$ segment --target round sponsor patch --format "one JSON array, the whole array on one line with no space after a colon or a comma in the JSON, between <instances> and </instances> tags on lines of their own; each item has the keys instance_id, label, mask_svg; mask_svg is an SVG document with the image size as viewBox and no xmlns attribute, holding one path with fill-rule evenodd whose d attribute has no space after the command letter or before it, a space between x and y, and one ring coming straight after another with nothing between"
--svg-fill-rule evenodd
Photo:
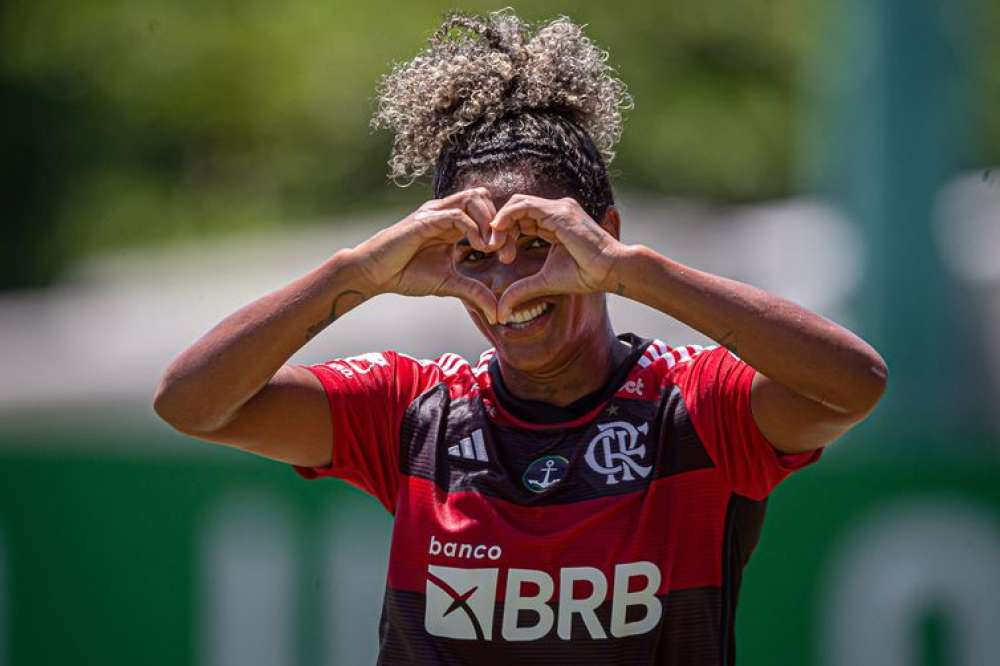
<instances>
[{"instance_id":1,"label":"round sponsor patch","mask_svg":"<svg viewBox=\"0 0 1000 666\"><path fill-rule=\"evenodd\" d=\"M526 470L522 478L525 487L533 492L540 493L553 486L563 479L568 469L569 462L565 457L557 455L548 455L533 461Z\"/></svg>"}]
</instances>

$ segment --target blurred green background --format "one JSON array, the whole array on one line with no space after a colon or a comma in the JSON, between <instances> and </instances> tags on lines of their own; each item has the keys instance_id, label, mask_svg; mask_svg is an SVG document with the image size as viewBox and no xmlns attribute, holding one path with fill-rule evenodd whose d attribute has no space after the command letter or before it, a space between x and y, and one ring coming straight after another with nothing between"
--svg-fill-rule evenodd
<instances>
[{"instance_id":1,"label":"blurred green background","mask_svg":"<svg viewBox=\"0 0 1000 666\"><path fill-rule=\"evenodd\" d=\"M0 91L5 119L1 133L9 233L0 265L0 287L48 284L72 260L99 250L269 225L285 225L414 198L386 184L384 165L391 137L368 130L375 84L391 63L410 58L422 47L449 4L437 2L284 2L102 1L70 5L54 0L7 0L0 11ZM835 100L831 81L871 75L872 54L864 54L865 27L854 22L880 4L781 0L714 2L672 0L664 3L538 2L516 7L520 15L537 20L564 13L587 25L588 34L606 49L637 100L613 166L622 185L664 194L737 202L786 196L819 176L813 162L829 131L807 126ZM1000 4L983 2L898 4L898 23L886 26L887 38L922 11L942 34L945 56L960 60L964 81L948 80L948 86L965 85L982 100L1000 98ZM1000 150L1000 115L981 102L962 109L969 140L962 162L967 166L997 161ZM933 46L918 36L908 59L929 58ZM469 2L457 6L473 12L497 9L492 4ZM928 99L954 91L923 89Z\"/></svg>"},{"instance_id":2,"label":"blurred green background","mask_svg":"<svg viewBox=\"0 0 1000 666\"><path fill-rule=\"evenodd\" d=\"M208 2L145 0L71 3L9 0L0 5L0 101L4 239L0 256L0 666L66 664L371 664L390 522L373 501L334 481L304 482L282 465L182 438L154 419L149 406L159 370L199 332L251 298L311 268L339 245L359 240L430 196L425 183L400 190L385 178L390 137L368 130L376 82L392 63L413 57L450 5L437 2ZM1000 225L1000 5L994 1L871 0L586 2L515 5L527 19L569 14L605 49L636 100L612 169L629 228L643 241L694 264L787 294L865 335L890 363L890 391L872 419L833 446L820 464L787 480L773 495L762 543L747 569L737 626L740 665L1000 665L1000 422L993 407L1000 393ZM396 308L354 314L308 347L300 361L373 350L383 341L412 353L476 352L474 334L440 333L428 313L392 300ZM653 336L661 325L619 304L613 315ZM485 12L499 7L470 1L457 8Z\"/></svg>"}]
</instances>

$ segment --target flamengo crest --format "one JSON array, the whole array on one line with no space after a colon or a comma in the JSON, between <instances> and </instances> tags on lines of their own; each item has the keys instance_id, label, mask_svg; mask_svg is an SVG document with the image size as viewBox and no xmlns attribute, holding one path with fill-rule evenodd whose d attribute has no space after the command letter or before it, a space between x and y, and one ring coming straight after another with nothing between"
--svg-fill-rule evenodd
<instances>
[{"instance_id":1,"label":"flamengo crest","mask_svg":"<svg viewBox=\"0 0 1000 666\"><path fill-rule=\"evenodd\" d=\"M606 476L606 484L611 485L624 481L631 481L635 479L634 474L644 479L650 472L653 467L642 464L646 451L646 445L639 445L639 434L648 435L649 425L647 421L637 427L626 421L616 421L597 425L599 433L591 439L586 449L585 458L591 469Z\"/></svg>"}]
</instances>

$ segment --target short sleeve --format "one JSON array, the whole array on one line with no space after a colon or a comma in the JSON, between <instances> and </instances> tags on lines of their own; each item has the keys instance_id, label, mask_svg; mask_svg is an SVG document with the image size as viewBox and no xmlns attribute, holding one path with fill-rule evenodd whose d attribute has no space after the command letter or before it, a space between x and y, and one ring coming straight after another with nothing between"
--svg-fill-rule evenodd
<instances>
[{"instance_id":1,"label":"short sleeve","mask_svg":"<svg viewBox=\"0 0 1000 666\"><path fill-rule=\"evenodd\" d=\"M709 455L728 480L734 492L752 499L763 499L788 475L819 460L824 448L802 453L790 454L778 451L761 432L751 412L750 391L756 370L723 347L711 347L675 367L675 382L679 387L694 427Z\"/></svg>"},{"instance_id":2,"label":"short sleeve","mask_svg":"<svg viewBox=\"0 0 1000 666\"><path fill-rule=\"evenodd\" d=\"M332 425L331 462L325 467L292 466L305 479L324 477L341 478L376 498L393 514L398 490L399 466L399 430L405 411L417 396L441 379L437 366L389 351L332 360L322 364L302 366L317 376L327 396Z\"/></svg>"}]
</instances>

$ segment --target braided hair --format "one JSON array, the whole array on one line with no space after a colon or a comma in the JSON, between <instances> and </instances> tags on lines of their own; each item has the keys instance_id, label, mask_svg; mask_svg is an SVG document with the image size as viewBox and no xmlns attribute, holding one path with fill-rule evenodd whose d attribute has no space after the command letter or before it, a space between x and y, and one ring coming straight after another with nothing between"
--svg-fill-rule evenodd
<instances>
[{"instance_id":1,"label":"braided hair","mask_svg":"<svg viewBox=\"0 0 1000 666\"><path fill-rule=\"evenodd\" d=\"M378 107L371 126L395 131L388 175L399 185L407 185L433 169L434 196L439 198L459 189L462 177L471 173L486 174L513 166L523 166L576 199L592 218L599 222L614 201L606 166L622 133L622 111L632 107L631 96L607 62L607 53L599 49L570 18L558 17L533 30L508 9L480 17L457 13L447 17L431 38L429 47L409 62L398 64L379 82Z\"/></svg>"}]
</instances>

